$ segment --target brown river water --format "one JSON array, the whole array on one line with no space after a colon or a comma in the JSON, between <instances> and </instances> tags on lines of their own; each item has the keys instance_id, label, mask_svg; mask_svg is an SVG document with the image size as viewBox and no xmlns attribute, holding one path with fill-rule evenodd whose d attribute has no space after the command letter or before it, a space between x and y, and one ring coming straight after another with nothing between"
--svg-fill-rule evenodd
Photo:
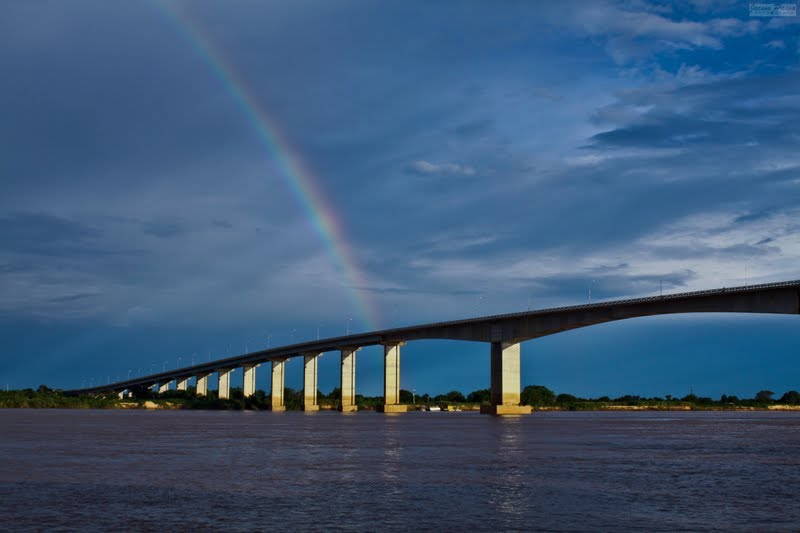
<instances>
[{"instance_id":1,"label":"brown river water","mask_svg":"<svg viewBox=\"0 0 800 533\"><path fill-rule=\"evenodd\" d=\"M94 410L18 410L0 410L0 530L17 531L206 531L215 530L246 531L687 531L800 531L800 412L558 412L506 418L467 413L414 412L400 415L285 412Z\"/></svg>"}]
</instances>

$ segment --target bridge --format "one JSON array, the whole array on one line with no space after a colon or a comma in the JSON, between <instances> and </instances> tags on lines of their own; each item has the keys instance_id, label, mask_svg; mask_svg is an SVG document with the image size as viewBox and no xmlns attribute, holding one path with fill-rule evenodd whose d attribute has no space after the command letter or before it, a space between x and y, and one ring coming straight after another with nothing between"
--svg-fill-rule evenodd
<instances>
[{"instance_id":1,"label":"bridge","mask_svg":"<svg viewBox=\"0 0 800 533\"><path fill-rule=\"evenodd\" d=\"M174 380L177 390L186 390L190 379L196 378L196 395L208 395L208 378L211 373L218 373L218 398L230 398L230 373L237 368L243 368L243 393L247 397L255 394L255 371L261 364L269 363L271 370L271 389L272 411L284 410L284 369L286 361L293 357L304 357L304 410L319 410L317 399L317 358L325 352L338 351L341 357L341 412L356 411L356 352L364 346L384 345L384 399L383 412L404 412L408 406L400 404L400 348L407 342L425 339L465 340L490 343L490 377L491 405L481 407L481 412L492 414L523 414L531 412L531 406L520 406L520 343L548 335L607 322L655 315L710 312L800 314L800 280L782 282L594 303L435 323L348 335L257 351L214 361L94 387L65 391L68 395L120 392L134 388L153 388L165 393Z\"/></svg>"}]
</instances>

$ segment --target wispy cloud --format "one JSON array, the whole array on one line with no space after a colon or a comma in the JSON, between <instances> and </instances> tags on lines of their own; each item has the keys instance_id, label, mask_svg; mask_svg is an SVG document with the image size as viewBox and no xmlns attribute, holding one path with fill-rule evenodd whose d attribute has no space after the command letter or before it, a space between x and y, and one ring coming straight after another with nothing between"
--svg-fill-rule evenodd
<instances>
[{"instance_id":1,"label":"wispy cloud","mask_svg":"<svg viewBox=\"0 0 800 533\"><path fill-rule=\"evenodd\" d=\"M477 173L474 168L468 165L464 165L455 163L434 163L423 160L418 160L408 164L408 169L413 172L423 175L458 176L473 176Z\"/></svg>"}]
</instances>

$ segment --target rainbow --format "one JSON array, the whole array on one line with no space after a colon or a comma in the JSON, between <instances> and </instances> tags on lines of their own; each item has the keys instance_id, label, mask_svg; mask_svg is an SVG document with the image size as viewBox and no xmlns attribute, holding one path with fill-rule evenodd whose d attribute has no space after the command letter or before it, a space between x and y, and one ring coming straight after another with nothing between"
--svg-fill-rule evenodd
<instances>
[{"instance_id":1,"label":"rainbow","mask_svg":"<svg viewBox=\"0 0 800 533\"><path fill-rule=\"evenodd\" d=\"M245 81L211 38L205 35L200 25L194 21L185 13L169 8L163 0L153 0L159 12L171 21L194 50L204 61L253 127L260 141L273 157L285 182L306 213L307 217L344 279L344 286L350 288L349 295L364 327L370 330L378 329L379 320L377 312L364 289L367 285L353 255L335 211L325 199L315 182L313 175L282 133L277 122L269 116Z\"/></svg>"}]
</instances>

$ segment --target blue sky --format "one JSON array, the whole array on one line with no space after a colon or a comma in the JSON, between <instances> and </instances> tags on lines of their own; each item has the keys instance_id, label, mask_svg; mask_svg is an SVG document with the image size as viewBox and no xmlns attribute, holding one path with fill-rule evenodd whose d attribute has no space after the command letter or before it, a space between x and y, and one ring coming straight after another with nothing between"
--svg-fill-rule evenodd
<instances>
[{"instance_id":1,"label":"blue sky","mask_svg":"<svg viewBox=\"0 0 800 533\"><path fill-rule=\"evenodd\" d=\"M162 368L251 350L271 346L367 329L579 303L598 300L673 292L800 278L800 46L798 17L750 17L747 2L508 2L136 1L76 1L2 2L0 15L0 387L69 387ZM664 394L753 395L760 389L800 389L800 317L712 316L655 317L587 328L523 344L523 381L581 395ZM488 345L425 341L403 348L402 386L435 393L488 387ZM280 166L284 154L262 141L256 108L303 166L320 202L341 230L332 247ZM381 394L380 351L371 347L359 353L357 391ZM335 352L321 362L320 388L330 390L338 381ZM300 388L300 362L290 361L286 385ZM249 110L236 96L252 97ZM257 385L269 388L264 370Z\"/></svg>"}]
</instances>

